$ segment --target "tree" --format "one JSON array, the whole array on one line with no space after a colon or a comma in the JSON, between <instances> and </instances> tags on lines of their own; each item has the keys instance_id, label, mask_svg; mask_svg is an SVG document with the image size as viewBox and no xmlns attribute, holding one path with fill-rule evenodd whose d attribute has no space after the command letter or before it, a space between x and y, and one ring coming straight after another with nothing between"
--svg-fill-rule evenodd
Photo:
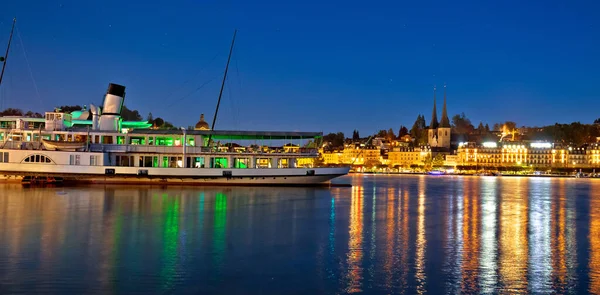
<instances>
[{"instance_id":1,"label":"tree","mask_svg":"<svg viewBox=\"0 0 600 295\"><path fill-rule=\"evenodd\" d=\"M485 126L486 133L489 133L490 131L489 125L486 123Z\"/></svg>"},{"instance_id":2,"label":"tree","mask_svg":"<svg viewBox=\"0 0 600 295\"><path fill-rule=\"evenodd\" d=\"M496 131L501 131L502 127L502 124L498 123L495 123L493 126L493 130Z\"/></svg>"},{"instance_id":3,"label":"tree","mask_svg":"<svg viewBox=\"0 0 600 295\"><path fill-rule=\"evenodd\" d=\"M432 166L435 167L442 167L444 163L444 156L442 154L438 154L433 158L432 162Z\"/></svg>"},{"instance_id":4,"label":"tree","mask_svg":"<svg viewBox=\"0 0 600 295\"><path fill-rule=\"evenodd\" d=\"M158 117L151 122L148 122L153 124L153 127L157 128L161 128L164 124L165 122L162 118Z\"/></svg>"},{"instance_id":5,"label":"tree","mask_svg":"<svg viewBox=\"0 0 600 295\"><path fill-rule=\"evenodd\" d=\"M458 134L469 134L473 132L474 128L474 127L464 113L459 114L455 115L452 118L452 124L454 128L454 132Z\"/></svg>"},{"instance_id":6,"label":"tree","mask_svg":"<svg viewBox=\"0 0 600 295\"><path fill-rule=\"evenodd\" d=\"M353 133L352 140L355 141L355 142L360 140L359 130L358 132L358 130L354 130Z\"/></svg>"},{"instance_id":7,"label":"tree","mask_svg":"<svg viewBox=\"0 0 600 295\"><path fill-rule=\"evenodd\" d=\"M374 167L382 164L381 163L381 162L377 160L370 159L366 161L364 165L367 167Z\"/></svg>"},{"instance_id":8,"label":"tree","mask_svg":"<svg viewBox=\"0 0 600 295\"><path fill-rule=\"evenodd\" d=\"M423 160L423 164L426 169L430 168L432 164L432 158L431 154L427 154L424 158Z\"/></svg>"},{"instance_id":9,"label":"tree","mask_svg":"<svg viewBox=\"0 0 600 295\"><path fill-rule=\"evenodd\" d=\"M600 124L600 118L599 118L595 120L594 123L595 124Z\"/></svg>"},{"instance_id":10,"label":"tree","mask_svg":"<svg viewBox=\"0 0 600 295\"><path fill-rule=\"evenodd\" d=\"M511 121L506 121L504 124L504 125L510 133L510 131L513 131L517 129L517 124L515 122Z\"/></svg>"},{"instance_id":11,"label":"tree","mask_svg":"<svg viewBox=\"0 0 600 295\"><path fill-rule=\"evenodd\" d=\"M147 117L147 122L151 123L151 121L152 123L154 119L152 114L150 111Z\"/></svg>"},{"instance_id":12,"label":"tree","mask_svg":"<svg viewBox=\"0 0 600 295\"><path fill-rule=\"evenodd\" d=\"M387 135L386 137L389 142L393 141L396 137L392 128L391 128L387 131Z\"/></svg>"},{"instance_id":13,"label":"tree","mask_svg":"<svg viewBox=\"0 0 600 295\"><path fill-rule=\"evenodd\" d=\"M1 112L0 111L0 116L23 116L23 111L19 109L9 108L8 108Z\"/></svg>"},{"instance_id":14,"label":"tree","mask_svg":"<svg viewBox=\"0 0 600 295\"><path fill-rule=\"evenodd\" d=\"M480 122L477 128L477 130L479 134L483 134L486 133L485 127L484 126L482 122Z\"/></svg>"},{"instance_id":15,"label":"tree","mask_svg":"<svg viewBox=\"0 0 600 295\"><path fill-rule=\"evenodd\" d=\"M376 135L376 137L387 138L388 134L386 130L380 130Z\"/></svg>"},{"instance_id":16,"label":"tree","mask_svg":"<svg viewBox=\"0 0 600 295\"><path fill-rule=\"evenodd\" d=\"M426 124L425 119L423 115L418 115L418 116L410 131L410 135L414 138L415 138L417 146L418 145L423 145L427 144L427 136Z\"/></svg>"},{"instance_id":17,"label":"tree","mask_svg":"<svg viewBox=\"0 0 600 295\"><path fill-rule=\"evenodd\" d=\"M343 133L341 132L337 132L339 133L330 133L324 136L323 139L324 142L329 142L332 149L341 148L344 146L345 137Z\"/></svg>"},{"instance_id":18,"label":"tree","mask_svg":"<svg viewBox=\"0 0 600 295\"><path fill-rule=\"evenodd\" d=\"M121 117L126 121L142 121L143 119L142 117L137 110L132 110L128 109L125 105L122 108L121 113Z\"/></svg>"},{"instance_id":19,"label":"tree","mask_svg":"<svg viewBox=\"0 0 600 295\"><path fill-rule=\"evenodd\" d=\"M407 136L409 132L407 128L407 127L401 125L400 130L399 128L398 138L401 138L405 136L406 134Z\"/></svg>"},{"instance_id":20,"label":"tree","mask_svg":"<svg viewBox=\"0 0 600 295\"><path fill-rule=\"evenodd\" d=\"M173 124L167 121L165 121L162 127L162 129L173 129L176 127Z\"/></svg>"},{"instance_id":21,"label":"tree","mask_svg":"<svg viewBox=\"0 0 600 295\"><path fill-rule=\"evenodd\" d=\"M43 118L43 115L39 113L35 112L35 113L31 111L28 111L25 115L26 117L35 118Z\"/></svg>"}]
</instances>

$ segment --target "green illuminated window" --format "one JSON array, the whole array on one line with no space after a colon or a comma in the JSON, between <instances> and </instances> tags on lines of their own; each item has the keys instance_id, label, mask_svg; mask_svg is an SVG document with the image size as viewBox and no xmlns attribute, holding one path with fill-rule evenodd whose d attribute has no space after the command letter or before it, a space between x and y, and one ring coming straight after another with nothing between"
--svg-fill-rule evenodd
<instances>
[{"instance_id":1,"label":"green illuminated window","mask_svg":"<svg viewBox=\"0 0 600 295\"><path fill-rule=\"evenodd\" d=\"M197 157L193 158L194 162L192 166L192 167L199 168L204 168L205 166L205 158L203 157Z\"/></svg>"},{"instance_id":2,"label":"green illuminated window","mask_svg":"<svg viewBox=\"0 0 600 295\"><path fill-rule=\"evenodd\" d=\"M228 168L228 163L227 158L222 157L218 157L216 158L211 158L211 168Z\"/></svg>"},{"instance_id":3,"label":"green illuminated window","mask_svg":"<svg viewBox=\"0 0 600 295\"><path fill-rule=\"evenodd\" d=\"M245 158L235 158L234 161L234 168L243 169L249 168L248 167L249 159Z\"/></svg>"}]
</instances>

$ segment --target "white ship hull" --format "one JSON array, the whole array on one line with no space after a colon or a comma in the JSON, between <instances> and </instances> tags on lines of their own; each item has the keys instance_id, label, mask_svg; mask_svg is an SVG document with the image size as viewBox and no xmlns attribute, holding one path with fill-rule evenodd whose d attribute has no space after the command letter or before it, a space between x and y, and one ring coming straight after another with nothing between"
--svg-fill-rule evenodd
<instances>
[{"instance_id":1,"label":"white ship hull","mask_svg":"<svg viewBox=\"0 0 600 295\"><path fill-rule=\"evenodd\" d=\"M67 181L72 181L92 183L132 183L179 184L215 185L311 185L326 184L333 178L347 174L350 168L294 168L272 169L230 169L202 168L156 168L134 167L54 165L34 164L0 163L0 180L14 180L19 181L27 176L34 177L48 177L61 178Z\"/></svg>"}]
</instances>

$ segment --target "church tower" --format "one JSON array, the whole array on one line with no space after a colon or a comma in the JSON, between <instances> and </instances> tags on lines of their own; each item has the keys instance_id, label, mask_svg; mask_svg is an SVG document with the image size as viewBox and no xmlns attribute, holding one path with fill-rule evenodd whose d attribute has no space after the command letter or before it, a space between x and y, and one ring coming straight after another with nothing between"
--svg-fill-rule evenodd
<instances>
[{"instance_id":1,"label":"church tower","mask_svg":"<svg viewBox=\"0 0 600 295\"><path fill-rule=\"evenodd\" d=\"M442 114L441 120L438 128L437 129L437 139L438 147L450 148L451 136L451 127L449 119L447 114L446 97L446 85L444 85L444 98Z\"/></svg>"},{"instance_id":2,"label":"church tower","mask_svg":"<svg viewBox=\"0 0 600 295\"><path fill-rule=\"evenodd\" d=\"M432 116L430 124L428 131L428 142L429 146L433 147L437 147L438 145L438 134L437 129L439 124L437 119L436 100L436 88L434 85L433 102L433 107Z\"/></svg>"}]
</instances>

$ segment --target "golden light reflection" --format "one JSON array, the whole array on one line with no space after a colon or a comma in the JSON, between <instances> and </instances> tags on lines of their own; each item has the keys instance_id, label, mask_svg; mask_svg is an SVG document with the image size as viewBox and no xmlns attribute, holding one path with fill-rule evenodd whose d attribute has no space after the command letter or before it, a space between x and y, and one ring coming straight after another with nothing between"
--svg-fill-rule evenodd
<instances>
[{"instance_id":1,"label":"golden light reflection","mask_svg":"<svg viewBox=\"0 0 600 295\"><path fill-rule=\"evenodd\" d=\"M482 180L482 194L481 217L482 223L481 228L482 232L480 236L481 238L481 249L480 260L481 270L480 279L481 293L486 294L490 294L494 292L497 282L497 241L496 237L497 219L497 182L500 181L496 178L487 178Z\"/></svg>"},{"instance_id":2,"label":"golden light reflection","mask_svg":"<svg viewBox=\"0 0 600 295\"><path fill-rule=\"evenodd\" d=\"M420 177L418 184L418 207L417 230L416 253L416 259L415 264L416 270L415 275L417 283L417 294L424 294L426 291L426 286L427 280L425 272L425 259L426 247L425 224L425 203L426 199L425 190L425 177Z\"/></svg>"},{"instance_id":3,"label":"golden light reflection","mask_svg":"<svg viewBox=\"0 0 600 295\"><path fill-rule=\"evenodd\" d=\"M384 265L384 270L386 274L386 280L387 286L391 286L393 275L395 271L393 267L394 259L393 253L395 246L395 231L396 227L395 210L395 188L388 188L387 193L386 216L386 243Z\"/></svg>"},{"instance_id":4,"label":"golden light reflection","mask_svg":"<svg viewBox=\"0 0 600 295\"><path fill-rule=\"evenodd\" d=\"M500 240L499 271L501 283L504 287L503 292L507 294L513 294L517 292L525 292L527 289L527 268L528 254L527 225L528 219L527 215L528 199L527 195L528 187L528 179L519 177L513 179L504 181L502 187L502 195L500 215Z\"/></svg>"},{"instance_id":5,"label":"golden light reflection","mask_svg":"<svg viewBox=\"0 0 600 295\"><path fill-rule=\"evenodd\" d=\"M529 281L528 286L529 290L535 294L550 294L551 264L550 233L551 188L551 179L545 178L539 178L535 179L531 178L529 182L532 186L529 192L529 241L529 267L528 271L529 275Z\"/></svg>"},{"instance_id":6,"label":"golden light reflection","mask_svg":"<svg viewBox=\"0 0 600 295\"><path fill-rule=\"evenodd\" d=\"M447 275L457 280L448 285L448 293L457 293L460 291L461 279L461 271L463 247L462 231L463 225L463 201L465 185L465 178L459 178L457 181L456 191L452 193L448 196L448 200L446 228L446 232L444 241L445 253L446 258L444 262L444 270L446 271Z\"/></svg>"},{"instance_id":7,"label":"golden light reflection","mask_svg":"<svg viewBox=\"0 0 600 295\"><path fill-rule=\"evenodd\" d=\"M463 218L462 237L463 251L462 274L462 280L461 289L463 293L469 293L477 290L478 284L479 254L479 238L481 229L481 225L479 219L480 210L479 199L480 195L478 185L474 183L474 179L469 179L468 183L468 188L463 191L465 191L465 195L463 199Z\"/></svg>"},{"instance_id":8,"label":"golden light reflection","mask_svg":"<svg viewBox=\"0 0 600 295\"><path fill-rule=\"evenodd\" d=\"M596 198L590 198L590 214L589 218L590 222L589 229L589 257L590 285L589 290L592 292L600 292L600 199ZM598 191L600 187L596 182L591 189L591 191Z\"/></svg>"},{"instance_id":9,"label":"golden light reflection","mask_svg":"<svg viewBox=\"0 0 600 295\"><path fill-rule=\"evenodd\" d=\"M349 228L349 239L348 246L349 250L347 256L348 272L347 276L348 282L346 289L346 293L351 293L362 292L362 283L363 269L361 265L363 256L363 216L364 192L362 186L353 186L352 189Z\"/></svg>"},{"instance_id":10,"label":"golden light reflection","mask_svg":"<svg viewBox=\"0 0 600 295\"><path fill-rule=\"evenodd\" d=\"M558 193L553 194L553 199L551 203L551 232L552 266L553 271L552 276L552 280L558 288L564 288L567 283L567 265L566 261L567 249L565 233L566 235L566 204L565 179L560 179L558 185Z\"/></svg>"},{"instance_id":11,"label":"golden light reflection","mask_svg":"<svg viewBox=\"0 0 600 295\"><path fill-rule=\"evenodd\" d=\"M396 250L400 252L396 255L399 257L398 265L399 264L397 271L399 271L399 285L401 289L405 289L408 284L409 263L408 259L409 239L409 191L405 190L402 195L402 197L398 205L398 211L397 215L400 223L401 229L397 236L399 246Z\"/></svg>"}]
</instances>

